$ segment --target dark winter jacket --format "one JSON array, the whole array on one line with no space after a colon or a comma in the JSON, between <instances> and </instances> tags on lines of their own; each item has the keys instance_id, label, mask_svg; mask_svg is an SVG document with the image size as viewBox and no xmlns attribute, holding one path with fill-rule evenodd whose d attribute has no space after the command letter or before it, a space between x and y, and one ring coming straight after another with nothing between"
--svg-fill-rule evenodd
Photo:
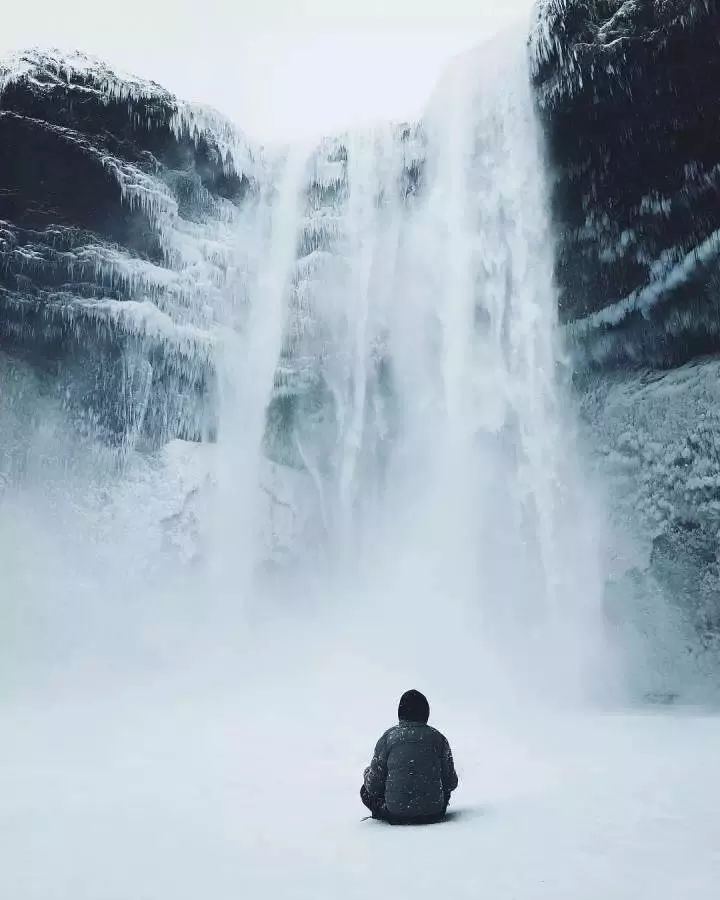
<instances>
[{"instance_id":1,"label":"dark winter jacket","mask_svg":"<svg viewBox=\"0 0 720 900\"><path fill-rule=\"evenodd\" d=\"M443 816L451 794L458 784L449 742L441 733L427 724L401 720L399 724L385 732L377 743L370 766L365 770L364 787L374 811L398 820L409 820Z\"/></svg>"}]
</instances>

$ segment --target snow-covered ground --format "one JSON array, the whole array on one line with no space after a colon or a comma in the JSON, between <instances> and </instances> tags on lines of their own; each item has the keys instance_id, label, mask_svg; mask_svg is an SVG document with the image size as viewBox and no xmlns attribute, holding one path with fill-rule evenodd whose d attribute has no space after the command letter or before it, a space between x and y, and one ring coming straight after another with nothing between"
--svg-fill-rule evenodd
<instances>
[{"instance_id":1,"label":"snow-covered ground","mask_svg":"<svg viewBox=\"0 0 720 900\"><path fill-rule=\"evenodd\" d=\"M88 678L84 690L49 689L0 704L0 897L12 900L335 900L372 897L519 900L542 898L577 900L702 900L716 897L720 880L720 832L718 825L720 718L698 710L565 713L480 701L475 706L434 695L434 721L453 741L461 782L449 821L433 827L395 828L364 819L357 791L375 739L392 720L397 685L393 676L367 678L355 660L308 663L304 675L270 677L270 661L253 679L250 660L235 670L235 682L220 670L154 682L147 675L133 686Z\"/></svg>"}]
</instances>

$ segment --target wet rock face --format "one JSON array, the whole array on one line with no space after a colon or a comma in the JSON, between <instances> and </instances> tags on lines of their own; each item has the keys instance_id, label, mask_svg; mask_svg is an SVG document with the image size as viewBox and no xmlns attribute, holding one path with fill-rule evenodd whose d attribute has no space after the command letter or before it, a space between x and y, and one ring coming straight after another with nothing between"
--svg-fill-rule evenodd
<instances>
[{"instance_id":1,"label":"wet rock face","mask_svg":"<svg viewBox=\"0 0 720 900\"><path fill-rule=\"evenodd\" d=\"M26 358L48 373L55 388L85 421L89 418L110 440L144 439L154 445L178 436L197 439L211 427L203 400L211 386L212 374L205 335L209 323L202 302L222 285L224 266L217 236L211 258L203 258L202 238L210 226L230 215L253 190L251 171L237 164L237 135L219 121L212 130L159 86L130 78L122 79L96 61L81 56L67 57L31 52L0 64L0 353ZM194 287L190 268L204 287ZM107 400L95 402L107 390Z\"/></svg>"},{"instance_id":2,"label":"wet rock face","mask_svg":"<svg viewBox=\"0 0 720 900\"><path fill-rule=\"evenodd\" d=\"M720 349L720 3L708 0L541 0L530 42L532 75L554 180L552 197L557 233L556 275L560 291L560 312L575 365L575 376L588 440L610 492L609 511L620 534L629 572L642 572L641 584L656 584L668 607L678 607L704 646L715 643L720 630L720 493L718 395L718 353Z\"/></svg>"},{"instance_id":3,"label":"wet rock face","mask_svg":"<svg viewBox=\"0 0 720 900\"><path fill-rule=\"evenodd\" d=\"M94 149L102 155L108 154L118 161L132 163L148 171L156 170L158 166L195 176L207 190L230 201L241 198L248 186L247 178L227 167L221 150L207 133L193 136L188 129L177 126L178 100L155 84L123 80L98 62L80 57L81 67L70 67L78 61L48 55L29 53L20 58L26 64L13 73L8 67L4 86L1 75L2 98L0 110L21 118L30 131L34 123L39 130L38 136L30 136L29 147L60 187L68 169L59 161L47 156L47 150L83 153L89 157ZM77 203L82 204L83 194L88 202L86 212L96 216L100 198L95 198L88 192L79 192ZM54 147L46 146L53 133L58 141ZM16 162L19 169L27 168L19 158ZM24 181L23 189L31 186Z\"/></svg>"},{"instance_id":4,"label":"wet rock face","mask_svg":"<svg viewBox=\"0 0 720 900\"><path fill-rule=\"evenodd\" d=\"M141 211L122 207L120 186L92 145L62 129L8 110L0 113L0 168L2 183L0 198L0 217L21 236L56 226L94 232L96 236L117 243L155 260L161 257L160 247L147 219Z\"/></svg>"},{"instance_id":5,"label":"wet rock face","mask_svg":"<svg viewBox=\"0 0 720 900\"><path fill-rule=\"evenodd\" d=\"M672 603L686 610L702 633L720 633L720 413L720 361L704 358L670 370L659 370L590 372L578 379L583 418L589 431L589 443L602 469L611 515L620 529L629 532L618 553L627 555L627 566L649 569Z\"/></svg>"},{"instance_id":6,"label":"wet rock face","mask_svg":"<svg viewBox=\"0 0 720 900\"><path fill-rule=\"evenodd\" d=\"M548 152L555 176L553 206L558 229L557 276L561 292L561 315L575 349L578 365L674 365L720 348L720 87L720 3L708 0L541 0L531 40L532 77L548 140Z\"/></svg>"}]
</instances>

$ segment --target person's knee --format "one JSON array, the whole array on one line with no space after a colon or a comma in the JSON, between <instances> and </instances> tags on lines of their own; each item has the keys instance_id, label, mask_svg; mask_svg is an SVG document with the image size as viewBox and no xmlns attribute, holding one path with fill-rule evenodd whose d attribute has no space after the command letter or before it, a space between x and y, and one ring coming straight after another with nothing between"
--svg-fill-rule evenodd
<instances>
[{"instance_id":1,"label":"person's knee","mask_svg":"<svg viewBox=\"0 0 720 900\"><path fill-rule=\"evenodd\" d=\"M364 785L360 788L360 797L362 802L365 807L372 811L373 809L373 805L366 789Z\"/></svg>"}]
</instances>

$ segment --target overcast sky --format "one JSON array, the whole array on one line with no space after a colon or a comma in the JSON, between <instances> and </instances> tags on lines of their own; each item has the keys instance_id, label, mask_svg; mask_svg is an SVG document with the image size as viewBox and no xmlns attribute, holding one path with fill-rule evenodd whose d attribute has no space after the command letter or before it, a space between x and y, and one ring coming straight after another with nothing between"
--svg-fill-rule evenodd
<instances>
[{"instance_id":1,"label":"overcast sky","mask_svg":"<svg viewBox=\"0 0 720 900\"><path fill-rule=\"evenodd\" d=\"M104 4L97 0L31 0L9 3L0 26L0 53L32 46L49 46L90 52L123 69L159 82L185 99L211 104L235 120L239 126L257 138L268 140L305 136L375 119L409 117L419 112L448 60L514 22L528 22L532 0L270 0L127 0Z\"/></svg>"}]
</instances>

